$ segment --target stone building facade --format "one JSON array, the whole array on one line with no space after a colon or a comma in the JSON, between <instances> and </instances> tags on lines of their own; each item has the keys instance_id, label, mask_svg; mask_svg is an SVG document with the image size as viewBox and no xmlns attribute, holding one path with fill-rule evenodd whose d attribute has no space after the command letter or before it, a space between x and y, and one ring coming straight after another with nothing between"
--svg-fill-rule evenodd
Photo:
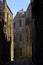
<instances>
[{"instance_id":1,"label":"stone building facade","mask_svg":"<svg viewBox=\"0 0 43 65\"><path fill-rule=\"evenodd\" d=\"M4 21L4 25L3 25L3 33L4 33L4 38L2 36L1 39L3 38L3 39L6 39L6 42L4 42L2 43L0 42L0 48L1 48L2 52L0 52L0 57L2 55L3 56L3 59L0 58L0 61L2 61L3 60L3 62L6 62L14 59L14 55L13 54L15 53L13 52L14 45L13 45L13 14L10 9L9 6L7 5L6 0L0 0L0 22L2 22L2 24L3 24L3 21ZM0 33L2 35L1 31ZM3 51L2 48L3 48ZM5 58L6 55L6 58ZM4 20L2 21L2 20ZM3 41L3 40L2 40ZM5 41L5 40L4 40ZM5 53L4 53L5 52Z\"/></svg>"},{"instance_id":2,"label":"stone building facade","mask_svg":"<svg viewBox=\"0 0 43 65\"><path fill-rule=\"evenodd\" d=\"M27 44L27 57L28 55L31 59L32 57L32 19L31 21L32 16L31 7L31 3L30 3L27 9L25 15L26 13L26 26L25 24L26 28L26 32ZM29 54L28 52L29 49Z\"/></svg>"},{"instance_id":3,"label":"stone building facade","mask_svg":"<svg viewBox=\"0 0 43 65\"><path fill-rule=\"evenodd\" d=\"M19 13L18 11L14 19L14 31L15 35L14 33L14 39L15 51L15 59L18 58L16 59L22 58L26 58L26 42L25 29L25 17L24 12L20 11Z\"/></svg>"},{"instance_id":4,"label":"stone building facade","mask_svg":"<svg viewBox=\"0 0 43 65\"><path fill-rule=\"evenodd\" d=\"M25 13L23 10L21 10L18 12L17 13L15 17L14 18L14 41L15 49L14 47L15 51L14 49L15 53L14 56L15 54L15 59L20 59L18 58L23 59L27 59L32 58L32 30L31 17L31 5L29 3L29 6L26 11Z\"/></svg>"}]
</instances>

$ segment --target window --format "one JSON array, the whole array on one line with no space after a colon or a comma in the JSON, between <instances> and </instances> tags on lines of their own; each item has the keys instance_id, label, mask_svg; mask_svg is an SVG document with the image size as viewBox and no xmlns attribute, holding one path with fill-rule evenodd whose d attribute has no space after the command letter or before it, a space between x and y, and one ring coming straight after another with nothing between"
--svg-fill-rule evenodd
<instances>
[{"instance_id":1,"label":"window","mask_svg":"<svg viewBox=\"0 0 43 65\"><path fill-rule=\"evenodd\" d=\"M22 41L22 34L20 34L20 41Z\"/></svg>"},{"instance_id":2,"label":"window","mask_svg":"<svg viewBox=\"0 0 43 65\"><path fill-rule=\"evenodd\" d=\"M19 25L21 28L21 18L19 21Z\"/></svg>"},{"instance_id":3,"label":"window","mask_svg":"<svg viewBox=\"0 0 43 65\"><path fill-rule=\"evenodd\" d=\"M22 56L22 48L20 48L20 56Z\"/></svg>"},{"instance_id":4,"label":"window","mask_svg":"<svg viewBox=\"0 0 43 65\"><path fill-rule=\"evenodd\" d=\"M15 21L14 23L14 30L15 28Z\"/></svg>"}]
</instances>

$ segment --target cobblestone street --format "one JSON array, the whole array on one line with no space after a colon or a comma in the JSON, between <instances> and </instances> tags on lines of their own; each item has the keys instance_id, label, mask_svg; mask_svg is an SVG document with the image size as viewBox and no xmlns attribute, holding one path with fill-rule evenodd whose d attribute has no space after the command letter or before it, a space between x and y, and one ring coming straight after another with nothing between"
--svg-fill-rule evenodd
<instances>
[{"instance_id":1,"label":"cobblestone street","mask_svg":"<svg viewBox=\"0 0 43 65\"><path fill-rule=\"evenodd\" d=\"M26 60L14 60L16 61L9 62L5 65L34 65L32 61Z\"/></svg>"}]
</instances>

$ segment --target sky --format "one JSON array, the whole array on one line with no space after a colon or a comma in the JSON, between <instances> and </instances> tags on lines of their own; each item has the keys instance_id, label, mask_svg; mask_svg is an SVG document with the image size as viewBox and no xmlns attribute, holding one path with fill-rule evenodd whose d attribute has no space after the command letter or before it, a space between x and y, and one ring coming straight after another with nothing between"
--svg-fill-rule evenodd
<instances>
[{"instance_id":1,"label":"sky","mask_svg":"<svg viewBox=\"0 0 43 65\"><path fill-rule=\"evenodd\" d=\"M13 14L13 18L16 14L16 13L22 9L23 9L25 12L30 2L30 0L6 0L8 5L10 8Z\"/></svg>"}]
</instances>

